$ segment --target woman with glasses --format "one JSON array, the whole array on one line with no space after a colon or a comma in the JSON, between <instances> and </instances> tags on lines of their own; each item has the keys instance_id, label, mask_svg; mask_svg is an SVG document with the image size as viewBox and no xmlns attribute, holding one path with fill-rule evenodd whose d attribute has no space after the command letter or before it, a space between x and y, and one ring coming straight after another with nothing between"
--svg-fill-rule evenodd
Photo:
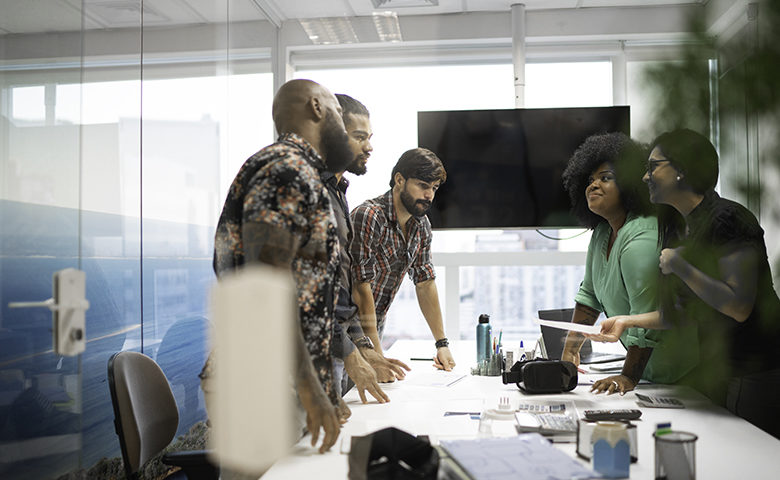
<instances>
[{"instance_id":1,"label":"woman with glasses","mask_svg":"<svg viewBox=\"0 0 780 480\"><path fill-rule=\"evenodd\" d=\"M679 348L697 352L699 363L680 381L693 386L718 404L725 406L730 379L738 385L739 377L778 368L780 355L780 301L773 287L763 230L753 214L738 203L720 197L714 190L718 177L718 155L707 138L686 128L662 134L653 143L643 180L648 185L650 201L659 205L658 226L661 253L658 258L662 277L659 284L659 307L657 311L641 315L611 317L603 322L601 334L590 338L614 342L628 327L673 328L670 333L695 324L698 328L698 343L679 342ZM779 389L775 383L775 397Z\"/></svg>"},{"instance_id":2,"label":"woman with glasses","mask_svg":"<svg viewBox=\"0 0 780 480\"><path fill-rule=\"evenodd\" d=\"M657 221L641 180L641 174L647 152L621 132L591 136L576 150L563 174L564 185L570 196L573 212L583 225L593 230L587 253L585 275L575 299L576 303L572 322L593 325L602 311L607 316L642 314L657 309L658 247ZM629 328L622 332L621 339L627 350L626 358L620 375L611 376L594 384L592 390L610 394L618 392L622 394L633 389L641 378L659 382L669 382L677 380L676 360L671 360L660 340L666 333L638 328ZM579 352L585 337L571 331L567 336L562 356L563 360L579 364Z\"/></svg>"}]
</instances>

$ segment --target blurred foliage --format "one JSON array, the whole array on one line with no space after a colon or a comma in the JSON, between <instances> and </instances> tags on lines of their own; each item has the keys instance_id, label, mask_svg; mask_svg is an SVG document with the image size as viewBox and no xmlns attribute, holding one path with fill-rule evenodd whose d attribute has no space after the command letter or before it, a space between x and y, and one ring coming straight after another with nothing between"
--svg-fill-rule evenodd
<instances>
[{"instance_id":1,"label":"blurred foliage","mask_svg":"<svg viewBox=\"0 0 780 480\"><path fill-rule=\"evenodd\" d=\"M706 28L707 19L702 14L689 19L691 35L681 49L681 60L660 63L646 69L642 85L655 103L649 120L654 135L677 128L686 127L718 139L721 156L721 186L728 184L726 196L742 203L756 213L767 233L767 247L777 242L780 234L780 204L776 192L780 183L780 0L759 0L745 5L737 22L744 25L737 29L733 25L721 39L711 35ZM770 248L770 260L774 260L773 270L776 288L780 287L780 252ZM710 60L716 60L717 70L710 71Z\"/></svg>"},{"instance_id":2,"label":"blurred foliage","mask_svg":"<svg viewBox=\"0 0 780 480\"><path fill-rule=\"evenodd\" d=\"M762 0L752 3L734 3L735 8L746 8L719 39L706 30L707 20L703 14L690 19L691 36L682 48L681 60L657 64L647 69L643 79L648 96L655 101L649 123L655 135L681 127L691 128L717 140L720 156L720 184L723 195L744 205L756 214L765 232L765 241L774 278L775 290L780 290L780 204L777 192L780 185L780 0ZM724 368L699 369L701 385L717 385L723 380ZM689 345L679 329L663 341Z\"/></svg>"},{"instance_id":3,"label":"blurred foliage","mask_svg":"<svg viewBox=\"0 0 780 480\"><path fill-rule=\"evenodd\" d=\"M648 68L645 78L646 86L657 91L660 100L654 113L653 123L658 133L679 127L689 127L708 124L710 119L711 93L708 60L717 58L720 76L728 69L731 88L717 92L720 114L745 113L730 111L737 106L745 106L762 120L776 121L780 105L780 0L763 0L754 4L756 17L725 43L707 32L704 17L700 15L690 19L691 38L682 48L682 60Z\"/></svg>"}]
</instances>

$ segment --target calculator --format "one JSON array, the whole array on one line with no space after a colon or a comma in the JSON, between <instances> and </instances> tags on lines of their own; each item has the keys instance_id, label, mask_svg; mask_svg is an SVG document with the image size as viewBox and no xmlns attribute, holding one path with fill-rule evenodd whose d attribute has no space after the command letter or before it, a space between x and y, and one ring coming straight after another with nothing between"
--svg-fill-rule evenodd
<instances>
[{"instance_id":1,"label":"calculator","mask_svg":"<svg viewBox=\"0 0 780 480\"><path fill-rule=\"evenodd\" d=\"M654 408L684 408L683 404L680 400L671 397L653 396L637 393L636 392L637 401L637 405Z\"/></svg>"}]
</instances>

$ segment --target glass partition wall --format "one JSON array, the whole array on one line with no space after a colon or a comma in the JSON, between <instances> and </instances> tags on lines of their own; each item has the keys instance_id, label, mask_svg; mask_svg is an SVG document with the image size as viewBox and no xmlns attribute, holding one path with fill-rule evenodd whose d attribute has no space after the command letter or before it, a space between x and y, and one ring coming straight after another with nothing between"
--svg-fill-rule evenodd
<instances>
[{"instance_id":1,"label":"glass partition wall","mask_svg":"<svg viewBox=\"0 0 780 480\"><path fill-rule=\"evenodd\" d=\"M435 38L371 50L313 46L299 21L276 16L267 22L261 2L244 0L176 1L3 0L0 4L0 478L55 478L74 471L93 477L123 476L106 376L107 358L119 350L141 351L157 361L169 379L180 410L180 436L206 418L197 376L208 348L207 292L214 280L211 264L213 231L230 183L247 156L273 141L271 106L274 88L291 76L319 81L334 92L353 95L371 110L374 149L365 177L352 177L348 197L351 207L387 191L390 171L402 152L417 145L417 110L514 108L512 49L504 37L489 44L466 38L462 59L450 41ZM537 309L569 307L581 279L589 232L582 230L436 231L432 245L446 332L451 339L473 337L477 315L488 312L495 329L513 342L539 335L532 321ZM525 107L613 105L621 84L612 55L571 54L563 43L552 56L543 48L526 65ZM67 267L86 271L86 350L78 356L63 356L53 352L51 312L46 308L10 309L8 303L44 300L52 295L52 274ZM386 338L431 338L410 281L405 280L391 309ZM652 99L629 88L633 130L647 140ZM426 17L423 32L435 32L455 17ZM629 61L628 78L634 78L634 67Z\"/></svg>"},{"instance_id":2,"label":"glass partition wall","mask_svg":"<svg viewBox=\"0 0 780 480\"><path fill-rule=\"evenodd\" d=\"M272 91L269 26L258 11L254 21L231 22L230 0L211 1L207 11L163 11L137 1L114 5L109 2L35 2L43 8L36 12L28 2L4 2L0 16L15 19L20 31L0 34L0 477L7 479L54 478L74 471L91 477L123 476L106 375L109 356L120 350L140 351L157 360L168 378L180 410L179 435L185 434L207 417L197 377L208 347L207 292L214 279L211 265L213 230L228 186L244 158L271 141L270 106ZM46 308L10 308L8 303L38 301L52 297L52 274L68 267L86 272L86 349L78 356L62 356L52 349L52 313Z\"/></svg>"}]
</instances>

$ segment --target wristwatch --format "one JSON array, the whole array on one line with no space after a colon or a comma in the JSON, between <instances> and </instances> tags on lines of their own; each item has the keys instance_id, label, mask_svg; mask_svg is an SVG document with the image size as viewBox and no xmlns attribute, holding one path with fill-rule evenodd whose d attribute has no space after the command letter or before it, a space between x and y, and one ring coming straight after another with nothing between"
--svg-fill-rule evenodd
<instances>
[{"instance_id":1,"label":"wristwatch","mask_svg":"<svg viewBox=\"0 0 780 480\"><path fill-rule=\"evenodd\" d=\"M449 343L447 338L446 337L436 341L435 344L436 348L448 347Z\"/></svg>"},{"instance_id":2,"label":"wristwatch","mask_svg":"<svg viewBox=\"0 0 780 480\"><path fill-rule=\"evenodd\" d=\"M354 341L355 345L359 348L363 348L374 349L374 346L371 340L368 336L363 336Z\"/></svg>"}]
</instances>

